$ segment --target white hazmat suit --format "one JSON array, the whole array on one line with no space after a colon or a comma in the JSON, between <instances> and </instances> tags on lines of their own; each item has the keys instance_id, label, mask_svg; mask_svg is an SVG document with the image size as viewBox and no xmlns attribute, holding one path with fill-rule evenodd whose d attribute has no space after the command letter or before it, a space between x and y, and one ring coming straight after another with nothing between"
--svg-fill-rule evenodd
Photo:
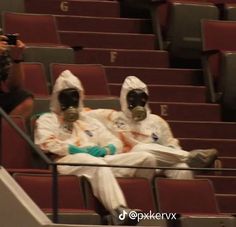
<instances>
[{"instance_id":1,"label":"white hazmat suit","mask_svg":"<svg viewBox=\"0 0 236 227\"><path fill-rule=\"evenodd\" d=\"M83 107L83 89L80 82L70 71L66 70L59 76L55 83L51 100L50 108L51 112L44 114L36 121L35 138L35 142L43 151L53 153L57 162L66 163L110 164L119 165L151 166L154 167L156 163L155 162L153 156L146 152L138 153L122 153L123 146L121 141L112 134L97 120L86 115L86 113L82 113L81 111ZM154 175L154 170L143 170L139 169L99 167L81 166L62 166L57 167L60 174L73 174L79 176L85 176L90 182L95 196L102 202L106 209L112 213L119 206L127 206L124 196L115 177L132 177L137 176L150 178ZM59 92L68 88L76 88L79 92L80 96L79 105L79 119L73 123L73 127L71 131L66 128L63 120L63 116L58 99ZM96 157L87 153L82 153L70 154L68 147L72 145L80 148L96 146L103 147L108 146L106 145L111 144L116 148L116 152L121 154L107 155L103 157Z\"/></svg>"},{"instance_id":2,"label":"white hazmat suit","mask_svg":"<svg viewBox=\"0 0 236 227\"><path fill-rule=\"evenodd\" d=\"M125 152L136 152L147 151L155 156L158 166L185 168L190 168L186 163L190 152L182 150L177 139L173 137L170 127L166 121L157 115L151 114L150 110L147 103L144 107L146 109L147 117L141 121L134 121L130 110L127 103L127 96L128 92L134 89L142 89L147 95L148 93L147 85L134 76L128 76L122 85L120 97L121 111L105 109L92 110L88 112L90 116L96 118L109 128L111 132L123 141ZM193 178L193 173L189 170L165 170L165 175L170 178L183 179L189 179Z\"/></svg>"}]
</instances>

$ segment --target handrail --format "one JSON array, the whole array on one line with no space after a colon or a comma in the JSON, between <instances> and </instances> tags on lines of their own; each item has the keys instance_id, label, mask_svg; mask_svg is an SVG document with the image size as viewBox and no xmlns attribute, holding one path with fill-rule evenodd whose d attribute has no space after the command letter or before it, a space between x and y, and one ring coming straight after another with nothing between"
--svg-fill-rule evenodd
<instances>
[{"instance_id":1,"label":"handrail","mask_svg":"<svg viewBox=\"0 0 236 227\"><path fill-rule=\"evenodd\" d=\"M54 162L49 159L33 142L14 122L0 107L0 134L1 136L2 130L2 117L7 121L9 125L14 128L19 135L26 141L33 150L33 152L35 152L45 161L48 166L52 167L52 198L53 218L53 222L56 223L58 222L58 172L57 167L58 165L77 166L82 166L101 167L122 168L127 168L146 169L150 169L171 170L186 170L207 171L236 171L236 168L195 168L187 167L189 168L175 167L161 167L157 166L153 167L149 166L120 165L100 164L77 163L66 163ZM0 136L0 167L2 163L1 155L2 153L2 137Z\"/></svg>"}]
</instances>

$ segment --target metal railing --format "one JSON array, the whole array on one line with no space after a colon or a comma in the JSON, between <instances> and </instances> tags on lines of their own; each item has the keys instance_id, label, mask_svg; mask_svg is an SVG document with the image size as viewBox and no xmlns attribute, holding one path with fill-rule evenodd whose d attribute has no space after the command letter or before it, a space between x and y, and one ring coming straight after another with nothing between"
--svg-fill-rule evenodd
<instances>
[{"instance_id":1,"label":"metal railing","mask_svg":"<svg viewBox=\"0 0 236 227\"><path fill-rule=\"evenodd\" d=\"M147 169L172 170L180 170L203 171L221 171L225 172L234 171L236 172L236 168L195 168L187 167L189 168L173 167L158 167L160 166L153 167L147 166L121 165L99 164L77 163L66 163L54 162L49 159L34 143L26 133L20 129L8 115L0 108L0 136L1 134L2 135L2 118L4 118L11 127L16 130L16 131L28 144L32 149L34 153L35 152L37 153L48 166L49 167L51 167L52 173L52 203L53 217L53 221L54 223L58 223L58 172L57 167L58 165L69 166L84 166L97 167L120 168L126 168ZM0 140L0 167L2 164L2 136L1 136Z\"/></svg>"}]
</instances>

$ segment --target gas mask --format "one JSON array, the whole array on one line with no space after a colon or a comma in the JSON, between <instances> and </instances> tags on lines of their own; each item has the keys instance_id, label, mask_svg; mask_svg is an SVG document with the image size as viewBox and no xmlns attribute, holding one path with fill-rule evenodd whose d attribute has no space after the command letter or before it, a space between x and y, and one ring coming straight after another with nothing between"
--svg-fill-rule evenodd
<instances>
[{"instance_id":1,"label":"gas mask","mask_svg":"<svg viewBox=\"0 0 236 227\"><path fill-rule=\"evenodd\" d=\"M61 109L63 112L63 117L65 122L69 124L71 124L77 120L79 119L79 110L78 112L79 100L80 96L78 90L74 88L69 88L61 91L58 96L58 100L60 104L61 108Z\"/></svg>"},{"instance_id":2,"label":"gas mask","mask_svg":"<svg viewBox=\"0 0 236 227\"><path fill-rule=\"evenodd\" d=\"M139 89L134 89L130 91L129 91L127 95L127 99L128 109L131 111L133 120L138 122L144 120L147 116L147 112L145 106L148 100L148 96L143 90Z\"/></svg>"}]
</instances>

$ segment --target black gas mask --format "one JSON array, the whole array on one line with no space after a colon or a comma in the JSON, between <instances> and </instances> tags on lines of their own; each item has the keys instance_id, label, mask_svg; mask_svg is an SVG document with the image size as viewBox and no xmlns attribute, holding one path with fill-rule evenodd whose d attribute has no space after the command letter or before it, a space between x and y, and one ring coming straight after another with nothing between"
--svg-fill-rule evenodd
<instances>
[{"instance_id":1,"label":"black gas mask","mask_svg":"<svg viewBox=\"0 0 236 227\"><path fill-rule=\"evenodd\" d=\"M69 88L61 91L58 96L58 100L60 104L61 108L61 109L63 112L64 121L70 123L72 123L79 119L79 111L78 111L80 95L77 89L73 88Z\"/></svg>"},{"instance_id":2,"label":"black gas mask","mask_svg":"<svg viewBox=\"0 0 236 227\"><path fill-rule=\"evenodd\" d=\"M127 99L128 109L131 111L133 120L136 121L140 121L144 120L147 116L147 112L145 106L148 100L148 95L143 90L139 89L134 89L130 91L129 91L126 98Z\"/></svg>"}]
</instances>

